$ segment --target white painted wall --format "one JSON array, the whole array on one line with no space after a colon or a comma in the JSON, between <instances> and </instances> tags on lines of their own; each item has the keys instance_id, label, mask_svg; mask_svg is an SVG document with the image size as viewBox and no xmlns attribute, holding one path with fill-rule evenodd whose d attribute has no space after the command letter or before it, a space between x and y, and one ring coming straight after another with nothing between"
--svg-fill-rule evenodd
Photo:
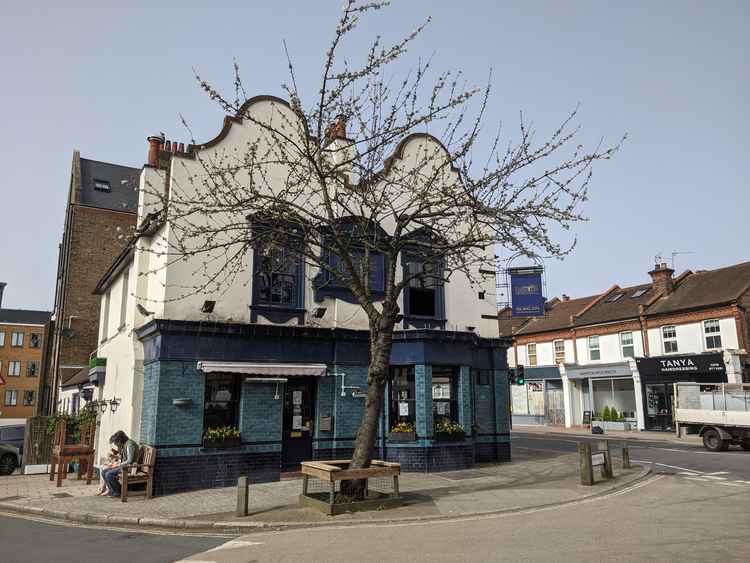
<instances>
[{"instance_id":1,"label":"white painted wall","mask_svg":"<svg viewBox=\"0 0 750 563\"><path fill-rule=\"evenodd\" d=\"M702 321L675 325L678 348L677 354L691 354L712 351L706 348ZM719 318L722 349L739 349L739 342L735 319L731 317ZM648 329L648 336L651 355L661 355L665 353L663 344L661 327Z\"/></svg>"}]
</instances>

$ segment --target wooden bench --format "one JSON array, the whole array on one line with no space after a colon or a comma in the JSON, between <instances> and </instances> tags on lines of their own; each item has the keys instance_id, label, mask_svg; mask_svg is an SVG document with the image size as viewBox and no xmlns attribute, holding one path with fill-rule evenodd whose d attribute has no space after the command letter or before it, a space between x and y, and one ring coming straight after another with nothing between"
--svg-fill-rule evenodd
<instances>
[{"instance_id":1,"label":"wooden bench","mask_svg":"<svg viewBox=\"0 0 750 563\"><path fill-rule=\"evenodd\" d=\"M118 477L121 483L121 498L122 502L126 502L129 495L129 485L145 483L145 492L134 492L138 496L144 493L147 500L153 497L153 478L156 455L156 450L152 447L141 444L135 463L124 467L122 471Z\"/></svg>"}]
</instances>

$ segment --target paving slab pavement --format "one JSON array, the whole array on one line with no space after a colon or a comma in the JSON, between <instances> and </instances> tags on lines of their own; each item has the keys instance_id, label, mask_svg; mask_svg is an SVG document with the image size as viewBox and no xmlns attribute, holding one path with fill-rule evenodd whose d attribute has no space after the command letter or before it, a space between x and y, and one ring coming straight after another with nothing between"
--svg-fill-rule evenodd
<instances>
[{"instance_id":1,"label":"paving slab pavement","mask_svg":"<svg viewBox=\"0 0 750 563\"><path fill-rule=\"evenodd\" d=\"M310 508L299 508L297 500L301 490L301 480L295 479L250 486L250 515L243 518L235 517L236 491L234 487L204 490L158 497L148 500L142 497L134 497L124 504L118 499L93 496L99 483L86 484L73 478L67 478L61 488L56 488L46 475L17 475L0 478L0 509L22 511L89 523L194 528L296 527L359 522L447 518L474 514L525 509L531 507L570 502L625 486L644 474L642 467L623 470L615 457L615 479L587 487L579 484L577 454L527 450L514 453L514 461L510 463L482 464L468 470L439 473L403 473L399 481L404 504L399 508L352 513L331 517Z\"/></svg>"}]
</instances>

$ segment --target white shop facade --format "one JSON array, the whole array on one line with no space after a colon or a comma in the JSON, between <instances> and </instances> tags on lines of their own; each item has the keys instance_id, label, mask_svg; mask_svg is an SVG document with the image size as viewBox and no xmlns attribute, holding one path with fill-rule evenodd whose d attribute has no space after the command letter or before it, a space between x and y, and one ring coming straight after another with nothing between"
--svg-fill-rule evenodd
<instances>
[{"instance_id":1,"label":"white shop facade","mask_svg":"<svg viewBox=\"0 0 750 563\"><path fill-rule=\"evenodd\" d=\"M589 424L591 419L602 415L605 409L609 410L614 409L630 428L645 429L645 420L640 376L635 360L631 359L622 362L582 366L574 364L559 364L563 388L565 425L567 428Z\"/></svg>"}]
</instances>

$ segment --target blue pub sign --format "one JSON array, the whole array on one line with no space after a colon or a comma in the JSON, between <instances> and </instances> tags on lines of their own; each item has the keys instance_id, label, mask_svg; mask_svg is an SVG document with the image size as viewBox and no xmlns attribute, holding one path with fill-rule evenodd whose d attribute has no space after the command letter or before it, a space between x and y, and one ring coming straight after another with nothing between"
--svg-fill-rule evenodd
<instances>
[{"instance_id":1,"label":"blue pub sign","mask_svg":"<svg viewBox=\"0 0 750 563\"><path fill-rule=\"evenodd\" d=\"M543 295L542 276L543 269L540 267L521 267L517 268L510 268L508 272L510 276L511 285L512 317L537 317L544 316L545 312L545 299Z\"/></svg>"}]
</instances>

